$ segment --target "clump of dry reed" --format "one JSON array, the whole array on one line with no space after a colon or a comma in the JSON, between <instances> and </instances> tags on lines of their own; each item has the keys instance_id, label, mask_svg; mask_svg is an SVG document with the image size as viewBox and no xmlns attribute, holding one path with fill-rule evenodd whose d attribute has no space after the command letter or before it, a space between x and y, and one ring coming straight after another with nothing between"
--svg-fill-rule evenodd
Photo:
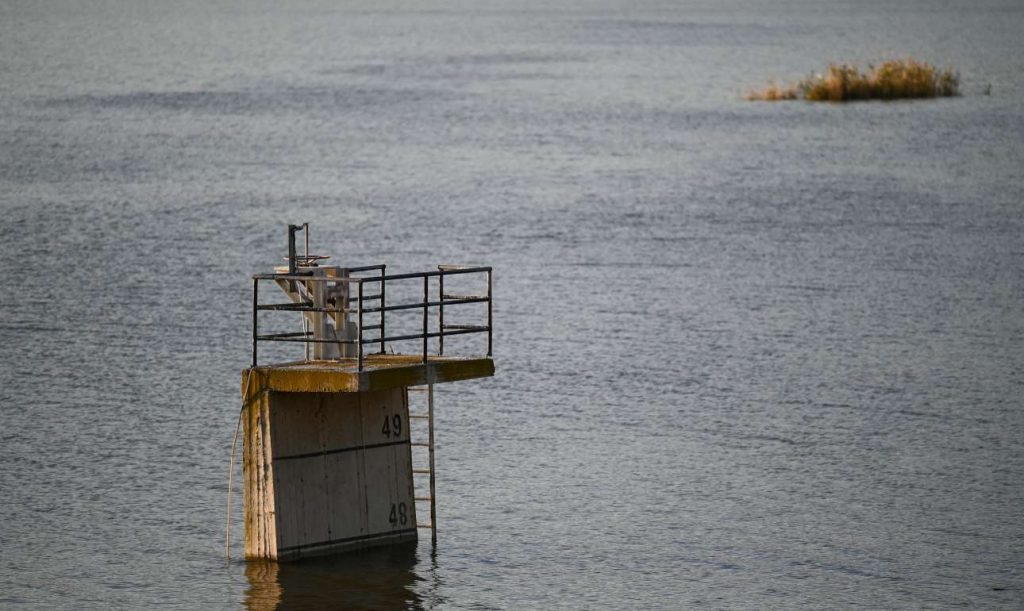
<instances>
[{"instance_id":1,"label":"clump of dry reed","mask_svg":"<svg viewBox=\"0 0 1024 611\"><path fill-rule=\"evenodd\" d=\"M762 90L748 92L746 99L756 101L799 100L839 102L861 100L887 100L917 98L947 97L959 95L959 75L951 69L940 70L927 63L913 60L888 60L876 66L869 66L866 73L851 65L830 64L825 74L812 76L796 84L782 87L771 84Z\"/></svg>"},{"instance_id":2,"label":"clump of dry reed","mask_svg":"<svg viewBox=\"0 0 1024 611\"><path fill-rule=\"evenodd\" d=\"M749 91L745 98L752 101L769 101L792 100L799 99L801 94L797 86L781 86L771 83L767 86L759 91Z\"/></svg>"}]
</instances>

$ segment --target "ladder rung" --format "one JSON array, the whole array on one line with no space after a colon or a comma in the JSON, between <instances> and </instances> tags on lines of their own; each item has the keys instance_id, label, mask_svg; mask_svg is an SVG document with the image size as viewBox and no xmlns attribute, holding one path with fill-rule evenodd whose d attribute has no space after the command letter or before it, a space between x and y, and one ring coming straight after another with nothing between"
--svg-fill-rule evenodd
<instances>
[{"instance_id":1,"label":"ladder rung","mask_svg":"<svg viewBox=\"0 0 1024 611\"><path fill-rule=\"evenodd\" d=\"M411 419L429 419L429 415L421 414L410 414L409 417Z\"/></svg>"},{"instance_id":2,"label":"ladder rung","mask_svg":"<svg viewBox=\"0 0 1024 611\"><path fill-rule=\"evenodd\" d=\"M431 470L427 469L414 469L412 470L414 474L429 474Z\"/></svg>"},{"instance_id":3,"label":"ladder rung","mask_svg":"<svg viewBox=\"0 0 1024 611\"><path fill-rule=\"evenodd\" d=\"M430 447L430 443L425 443L415 442L410 444L411 446L418 447Z\"/></svg>"},{"instance_id":4,"label":"ladder rung","mask_svg":"<svg viewBox=\"0 0 1024 611\"><path fill-rule=\"evenodd\" d=\"M414 392L426 392L430 389L423 387L408 387L407 390Z\"/></svg>"},{"instance_id":5,"label":"ladder rung","mask_svg":"<svg viewBox=\"0 0 1024 611\"><path fill-rule=\"evenodd\" d=\"M414 497L415 502L416 501L431 501L432 499L431 497L427 496L425 497Z\"/></svg>"},{"instance_id":6,"label":"ladder rung","mask_svg":"<svg viewBox=\"0 0 1024 611\"><path fill-rule=\"evenodd\" d=\"M423 524L417 524L417 528L422 528L433 529L433 525L431 524L425 523Z\"/></svg>"}]
</instances>

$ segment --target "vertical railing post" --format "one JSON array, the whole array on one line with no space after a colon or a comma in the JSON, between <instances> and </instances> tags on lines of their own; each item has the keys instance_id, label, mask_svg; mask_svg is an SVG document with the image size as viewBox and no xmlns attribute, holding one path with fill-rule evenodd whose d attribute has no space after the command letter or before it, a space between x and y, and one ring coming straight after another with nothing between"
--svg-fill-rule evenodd
<instances>
[{"instance_id":1,"label":"vertical railing post","mask_svg":"<svg viewBox=\"0 0 1024 611\"><path fill-rule=\"evenodd\" d=\"M304 343L304 361L311 361L311 346L310 341L312 333L309 324L309 320L303 315L302 320L303 337L307 340Z\"/></svg>"},{"instance_id":2,"label":"vertical railing post","mask_svg":"<svg viewBox=\"0 0 1024 611\"><path fill-rule=\"evenodd\" d=\"M359 372L363 371L363 296L363 282L361 280L357 281L358 287L357 318L357 368Z\"/></svg>"},{"instance_id":3,"label":"vertical railing post","mask_svg":"<svg viewBox=\"0 0 1024 611\"><path fill-rule=\"evenodd\" d=\"M423 337L422 359L423 363L427 363L428 343L428 327L429 305L429 276L425 275L423 277L423 313L422 317Z\"/></svg>"},{"instance_id":4,"label":"vertical railing post","mask_svg":"<svg viewBox=\"0 0 1024 611\"><path fill-rule=\"evenodd\" d=\"M252 368L257 368L257 347L258 325L258 279L254 277L253 280L253 290L252 331Z\"/></svg>"},{"instance_id":5,"label":"vertical railing post","mask_svg":"<svg viewBox=\"0 0 1024 611\"><path fill-rule=\"evenodd\" d=\"M385 319L386 313L385 309L386 305L386 282L385 278L386 274L386 265L381 265L380 294L380 354L385 354L385 344L386 330Z\"/></svg>"},{"instance_id":6,"label":"vertical railing post","mask_svg":"<svg viewBox=\"0 0 1024 611\"><path fill-rule=\"evenodd\" d=\"M489 267L486 272L487 284L487 355L488 357L492 356L492 276L492 272Z\"/></svg>"},{"instance_id":7,"label":"vertical railing post","mask_svg":"<svg viewBox=\"0 0 1024 611\"><path fill-rule=\"evenodd\" d=\"M432 545L436 546L437 534L436 502L435 461L434 414L434 384L428 384L428 420L429 438L428 442L429 460L430 509L431 537Z\"/></svg>"},{"instance_id":8,"label":"vertical railing post","mask_svg":"<svg viewBox=\"0 0 1024 611\"><path fill-rule=\"evenodd\" d=\"M324 282L311 280L307 283L303 283L306 287L311 299L312 305L310 310L311 314L312 337L314 341L312 346L313 360L323 360L326 344L322 343L327 337L325 319L326 315L323 311L326 307L325 290L326 288Z\"/></svg>"},{"instance_id":9,"label":"vertical railing post","mask_svg":"<svg viewBox=\"0 0 1024 611\"><path fill-rule=\"evenodd\" d=\"M297 272L296 257L295 234L301 226L289 224L288 227L288 275L293 275Z\"/></svg>"},{"instance_id":10,"label":"vertical railing post","mask_svg":"<svg viewBox=\"0 0 1024 611\"><path fill-rule=\"evenodd\" d=\"M439 324L438 353L439 356L443 356L444 348L444 303L445 299L444 282L444 269L439 266L440 275L439 276Z\"/></svg>"}]
</instances>

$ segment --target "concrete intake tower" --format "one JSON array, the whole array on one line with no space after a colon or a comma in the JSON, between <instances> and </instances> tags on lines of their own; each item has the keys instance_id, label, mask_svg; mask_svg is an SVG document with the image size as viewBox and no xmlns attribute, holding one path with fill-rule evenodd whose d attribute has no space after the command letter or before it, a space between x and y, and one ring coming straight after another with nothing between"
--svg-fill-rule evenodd
<instances>
[{"instance_id":1,"label":"concrete intake tower","mask_svg":"<svg viewBox=\"0 0 1024 611\"><path fill-rule=\"evenodd\" d=\"M309 225L289 225L287 265L252 277L252 364L242 372L245 557L288 560L416 539L419 529L428 529L436 542L434 446L434 384L492 376L492 268L442 265L431 271L387 275L386 265L344 267L323 265L327 257L309 254ZM296 236L301 233L306 240L303 254L297 253ZM261 364L260 349L281 361ZM289 349L301 352L301 358L287 359ZM429 510L429 520L417 516Z\"/></svg>"}]
</instances>

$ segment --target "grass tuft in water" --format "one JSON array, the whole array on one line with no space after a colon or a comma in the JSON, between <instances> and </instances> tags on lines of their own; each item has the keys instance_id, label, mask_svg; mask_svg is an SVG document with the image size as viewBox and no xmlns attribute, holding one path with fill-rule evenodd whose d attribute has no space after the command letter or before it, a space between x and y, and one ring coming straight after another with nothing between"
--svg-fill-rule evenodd
<instances>
[{"instance_id":1,"label":"grass tuft in water","mask_svg":"<svg viewBox=\"0 0 1024 611\"><path fill-rule=\"evenodd\" d=\"M773 83L761 90L748 92L745 99L753 101L770 101L802 99L812 101L841 102L863 100L886 100L959 96L959 75L951 69L940 70L930 64L913 60L888 60L876 66L869 65L866 73L851 65L830 64L825 74L813 75L794 85L778 86Z\"/></svg>"}]
</instances>

